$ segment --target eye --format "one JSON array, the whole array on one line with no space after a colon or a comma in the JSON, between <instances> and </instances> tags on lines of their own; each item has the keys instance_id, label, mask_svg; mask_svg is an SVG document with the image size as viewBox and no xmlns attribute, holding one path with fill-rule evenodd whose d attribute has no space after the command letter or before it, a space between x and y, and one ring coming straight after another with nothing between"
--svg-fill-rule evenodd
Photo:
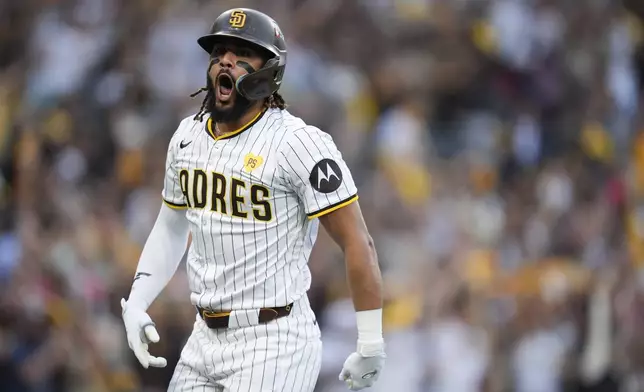
<instances>
[{"instance_id":1,"label":"eye","mask_svg":"<svg viewBox=\"0 0 644 392\"><path fill-rule=\"evenodd\" d=\"M227 51L226 47L220 44L216 44L213 48L211 55L211 57L217 57L225 55L226 51Z\"/></svg>"},{"instance_id":2,"label":"eye","mask_svg":"<svg viewBox=\"0 0 644 392\"><path fill-rule=\"evenodd\" d=\"M247 57L245 58L253 57L253 51L247 48L239 48L237 52L237 55L240 57Z\"/></svg>"}]
</instances>

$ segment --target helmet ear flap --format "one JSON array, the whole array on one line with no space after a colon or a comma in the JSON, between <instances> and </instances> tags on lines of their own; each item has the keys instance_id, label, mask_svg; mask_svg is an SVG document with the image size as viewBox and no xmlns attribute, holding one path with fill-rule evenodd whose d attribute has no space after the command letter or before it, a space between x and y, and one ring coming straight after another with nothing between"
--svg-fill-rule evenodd
<instances>
[{"instance_id":1,"label":"helmet ear flap","mask_svg":"<svg viewBox=\"0 0 644 392\"><path fill-rule=\"evenodd\" d=\"M236 82L236 90L244 97L252 101L260 100L268 97L279 89L281 83L276 82L276 74L280 72L283 67L279 67L277 59L270 59L263 68L255 72L239 77Z\"/></svg>"}]
</instances>

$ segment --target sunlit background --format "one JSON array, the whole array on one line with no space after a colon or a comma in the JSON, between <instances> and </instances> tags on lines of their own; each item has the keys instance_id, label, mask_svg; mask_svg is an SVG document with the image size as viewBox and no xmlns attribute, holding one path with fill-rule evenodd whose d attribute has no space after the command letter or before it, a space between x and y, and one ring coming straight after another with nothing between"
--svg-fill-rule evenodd
<instances>
[{"instance_id":1,"label":"sunlit background","mask_svg":"<svg viewBox=\"0 0 644 392\"><path fill-rule=\"evenodd\" d=\"M183 267L150 310L162 338L151 350L168 358L167 369L143 370L128 349L120 314L119 298L127 296L139 255L159 209L166 147L180 119L196 112L201 102L188 96L204 85L208 59L195 41L224 9L243 6L260 9L278 21L288 41L288 63L282 92L292 112L333 135L358 183L362 209L377 246L386 289L385 328L389 359L375 391L415 392L536 391L644 391L644 100L639 97L644 86L643 1L602 0L2 0L0 12L0 392L99 392L164 391L195 318ZM324 338L324 360L316 392L344 391L337 377L346 356L355 349L355 319L346 286L341 252L322 230L310 263L314 276L310 295Z\"/></svg>"}]
</instances>

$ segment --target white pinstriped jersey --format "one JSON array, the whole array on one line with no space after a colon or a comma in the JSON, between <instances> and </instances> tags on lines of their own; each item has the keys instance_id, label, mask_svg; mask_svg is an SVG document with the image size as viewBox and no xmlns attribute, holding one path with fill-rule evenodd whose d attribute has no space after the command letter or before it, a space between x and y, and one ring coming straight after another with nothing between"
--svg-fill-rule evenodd
<instances>
[{"instance_id":1,"label":"white pinstriped jersey","mask_svg":"<svg viewBox=\"0 0 644 392\"><path fill-rule=\"evenodd\" d=\"M357 200L357 190L349 170L331 136L305 123L285 110L267 109L242 129L218 138L214 136L210 121L199 122L190 117L183 120L171 140L168 149L163 195L165 203L174 208L185 208L193 239L186 259L192 303L203 308L221 311L284 306L302 297L310 287L311 277L307 262L318 232L319 221L315 218Z\"/></svg>"}]
</instances>

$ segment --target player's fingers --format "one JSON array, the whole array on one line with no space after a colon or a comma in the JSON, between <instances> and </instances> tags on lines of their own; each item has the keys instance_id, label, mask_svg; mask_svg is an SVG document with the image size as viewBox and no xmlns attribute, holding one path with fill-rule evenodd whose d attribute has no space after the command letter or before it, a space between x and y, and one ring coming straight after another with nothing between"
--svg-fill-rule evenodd
<instances>
[{"instance_id":1,"label":"player's fingers","mask_svg":"<svg viewBox=\"0 0 644 392\"><path fill-rule=\"evenodd\" d=\"M352 383L351 388L352 390L357 391L362 390L371 386L370 384L365 383L358 381Z\"/></svg>"},{"instance_id":2,"label":"player's fingers","mask_svg":"<svg viewBox=\"0 0 644 392\"><path fill-rule=\"evenodd\" d=\"M161 357L157 357L149 356L149 366L153 367L162 368L166 366L167 365L167 361L165 358Z\"/></svg>"},{"instance_id":3,"label":"player's fingers","mask_svg":"<svg viewBox=\"0 0 644 392\"><path fill-rule=\"evenodd\" d=\"M153 343L157 343L160 339L159 335L154 325L148 325L144 327L144 334L147 339L147 341Z\"/></svg>"},{"instance_id":4,"label":"player's fingers","mask_svg":"<svg viewBox=\"0 0 644 392\"><path fill-rule=\"evenodd\" d=\"M126 302L124 298L122 298L120 303L123 310L125 308Z\"/></svg>"},{"instance_id":5,"label":"player's fingers","mask_svg":"<svg viewBox=\"0 0 644 392\"><path fill-rule=\"evenodd\" d=\"M339 375L339 379L340 381L344 381L350 378L350 371L345 368L344 367Z\"/></svg>"},{"instance_id":6,"label":"player's fingers","mask_svg":"<svg viewBox=\"0 0 644 392\"><path fill-rule=\"evenodd\" d=\"M135 345L132 349L136 357L139 361L143 367L147 369L149 366L149 360L150 356L148 352L147 353L147 349L148 348L143 345Z\"/></svg>"}]
</instances>

